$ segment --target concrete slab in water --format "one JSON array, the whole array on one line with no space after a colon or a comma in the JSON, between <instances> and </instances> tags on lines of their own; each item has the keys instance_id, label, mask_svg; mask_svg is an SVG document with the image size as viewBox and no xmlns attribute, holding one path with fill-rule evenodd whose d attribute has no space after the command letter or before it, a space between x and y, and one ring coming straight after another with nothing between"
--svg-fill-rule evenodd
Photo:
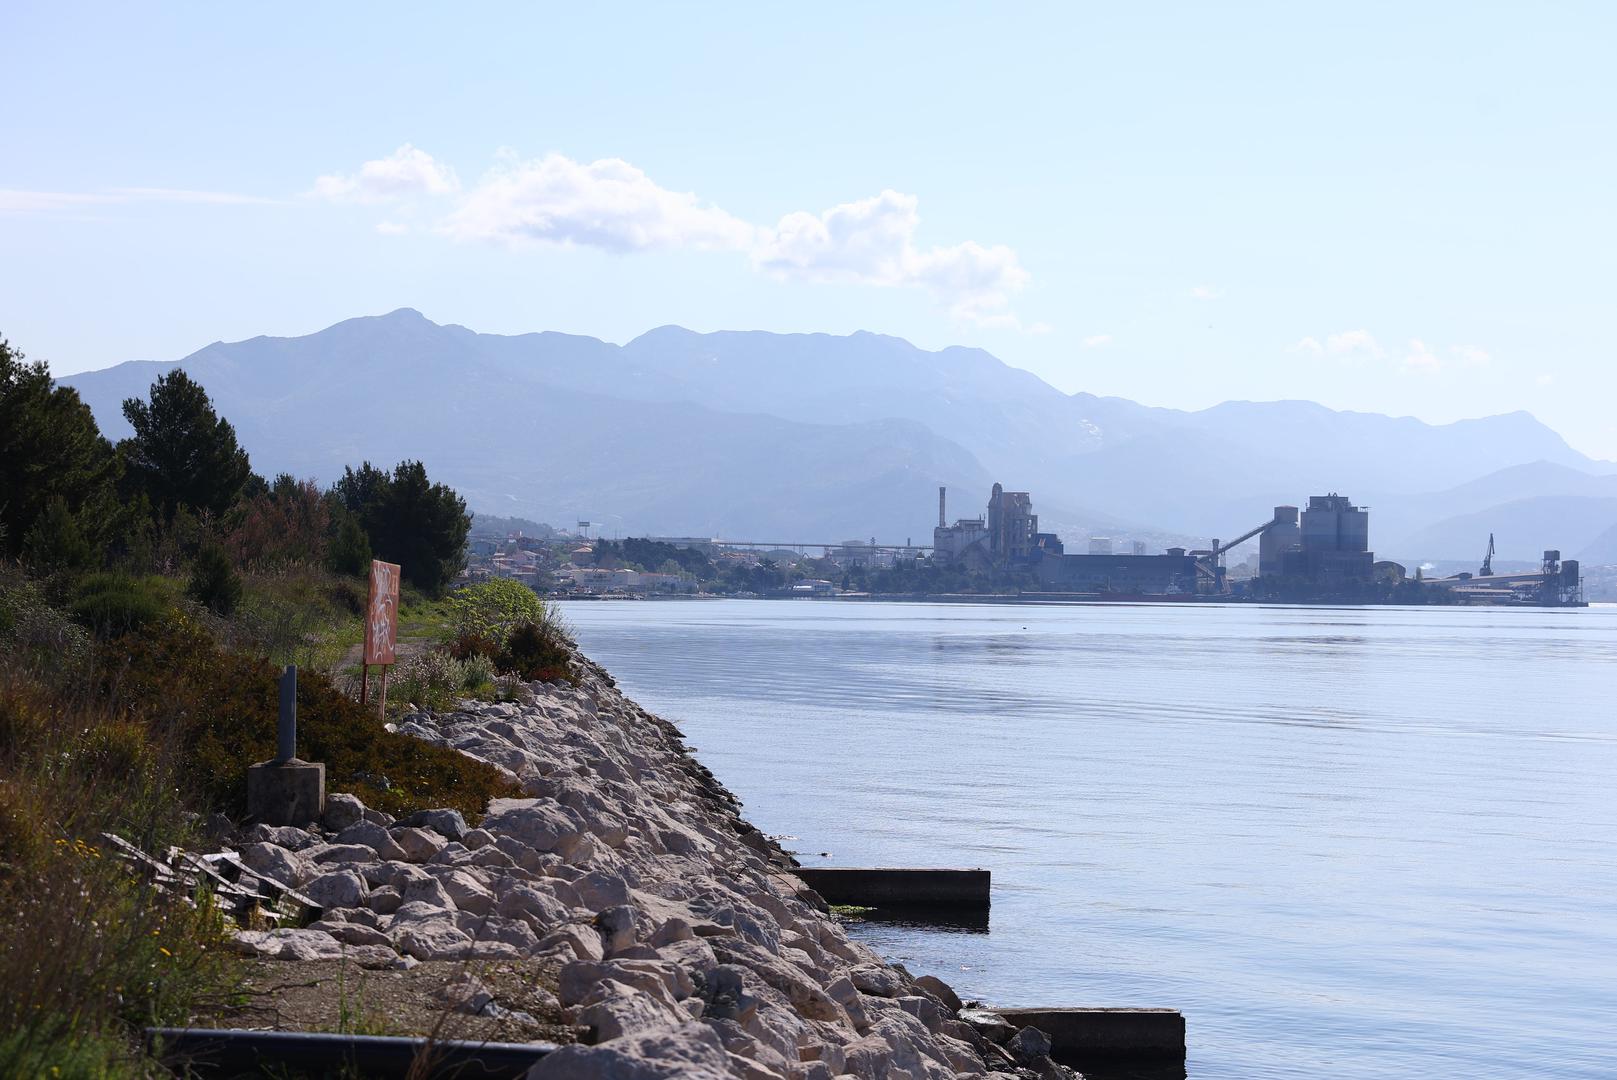
<instances>
[{"instance_id":1,"label":"concrete slab in water","mask_svg":"<svg viewBox=\"0 0 1617 1080\"><path fill-rule=\"evenodd\" d=\"M795 871L801 879L830 903L886 908L926 909L933 908L987 911L990 905L991 874L987 869L854 868L805 868Z\"/></svg>"},{"instance_id":2,"label":"concrete slab in water","mask_svg":"<svg viewBox=\"0 0 1617 1080\"><path fill-rule=\"evenodd\" d=\"M1183 1014L1173 1009L1144 1009L1067 1007L1063 1008L1004 1008L992 1010L1017 1028L1031 1026L1045 1032L1052 1039L1052 1054L1057 1060L1070 1063L1097 1062L1159 1063L1184 1060L1186 1044L1186 1027Z\"/></svg>"}]
</instances>

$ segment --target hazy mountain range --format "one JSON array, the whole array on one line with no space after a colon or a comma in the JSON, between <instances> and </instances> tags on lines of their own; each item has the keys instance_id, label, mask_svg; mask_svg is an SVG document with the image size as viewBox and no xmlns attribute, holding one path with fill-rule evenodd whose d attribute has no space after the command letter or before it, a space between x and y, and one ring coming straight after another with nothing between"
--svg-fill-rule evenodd
<instances>
[{"instance_id":1,"label":"hazy mountain range","mask_svg":"<svg viewBox=\"0 0 1617 1080\"><path fill-rule=\"evenodd\" d=\"M1441 426L1374 414L1333 411L1309 402L1231 402L1197 412L1152 408L1124 399L1065 393L977 348L925 351L897 338L656 329L622 346L554 332L502 337L434 323L411 309L347 321L308 336L212 344L179 361L235 425L258 470L332 479L345 464L416 457L464 493L473 509L554 521L594 520L610 531L812 542L875 536L886 542L930 538L939 483L950 486L950 518L980 513L992 481L1032 493L1043 523L1076 544L1093 532L1162 541L1235 535L1267 517L1272 506L1335 490L1372 507L1372 538L1379 553L1404 559L1479 558L1490 530L1498 535L1502 558L1534 558L1541 548L1617 550L1617 465L1586 458L1524 411ZM111 436L128 432L119 407L174 364L133 362L60 380L78 389Z\"/></svg>"}]
</instances>

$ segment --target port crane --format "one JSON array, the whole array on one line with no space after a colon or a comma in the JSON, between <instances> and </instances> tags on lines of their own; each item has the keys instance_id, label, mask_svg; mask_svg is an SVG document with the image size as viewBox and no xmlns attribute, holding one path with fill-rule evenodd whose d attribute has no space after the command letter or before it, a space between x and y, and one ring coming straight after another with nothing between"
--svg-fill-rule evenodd
<instances>
[{"instance_id":1,"label":"port crane","mask_svg":"<svg viewBox=\"0 0 1617 1080\"><path fill-rule=\"evenodd\" d=\"M1492 560L1495 554L1495 547L1494 534L1490 533L1486 554L1478 573L1477 577L1493 577Z\"/></svg>"}]
</instances>

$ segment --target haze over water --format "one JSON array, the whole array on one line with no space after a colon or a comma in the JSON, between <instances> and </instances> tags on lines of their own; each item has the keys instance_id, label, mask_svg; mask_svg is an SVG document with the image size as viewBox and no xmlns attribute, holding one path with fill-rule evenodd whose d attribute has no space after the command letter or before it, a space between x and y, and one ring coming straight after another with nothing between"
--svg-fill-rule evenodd
<instances>
[{"instance_id":1,"label":"haze over water","mask_svg":"<svg viewBox=\"0 0 1617 1080\"><path fill-rule=\"evenodd\" d=\"M987 866L995 873L988 934L870 925L859 933L886 954L988 1003L1177 1006L1188 1016L1190 1077L1610 1077L1617 1074L1617 730L1610 699L1617 668L1617 610L1353 609L1237 606L999 606L740 601L564 604L582 644L640 703L677 723L760 828L785 835L805 864Z\"/></svg>"}]
</instances>

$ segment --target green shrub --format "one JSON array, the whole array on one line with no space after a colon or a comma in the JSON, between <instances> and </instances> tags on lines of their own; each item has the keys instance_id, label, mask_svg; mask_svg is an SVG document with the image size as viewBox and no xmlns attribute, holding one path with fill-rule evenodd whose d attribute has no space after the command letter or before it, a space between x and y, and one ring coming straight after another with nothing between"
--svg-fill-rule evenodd
<instances>
[{"instance_id":1,"label":"green shrub","mask_svg":"<svg viewBox=\"0 0 1617 1080\"><path fill-rule=\"evenodd\" d=\"M574 653L574 643L554 619L541 622L524 622L513 629L497 664L502 672L511 672L527 680L577 682L572 664Z\"/></svg>"},{"instance_id":2,"label":"green shrub","mask_svg":"<svg viewBox=\"0 0 1617 1080\"><path fill-rule=\"evenodd\" d=\"M390 696L396 702L402 703L407 701L419 707L435 711L442 711L452 708L456 699L463 694L466 672L463 663L444 652L433 650L418 655L398 665Z\"/></svg>"},{"instance_id":3,"label":"green shrub","mask_svg":"<svg viewBox=\"0 0 1617 1080\"><path fill-rule=\"evenodd\" d=\"M529 587L511 579L497 578L456 591L447 600L457 638L479 638L491 642L497 647L505 645L511 632L522 623L545 623L550 615L547 605Z\"/></svg>"},{"instance_id":4,"label":"green shrub","mask_svg":"<svg viewBox=\"0 0 1617 1080\"><path fill-rule=\"evenodd\" d=\"M174 613L169 585L161 577L139 577L116 572L92 574L79 582L69 607L74 618L100 636L113 637L156 624Z\"/></svg>"},{"instance_id":5,"label":"green shrub","mask_svg":"<svg viewBox=\"0 0 1617 1080\"><path fill-rule=\"evenodd\" d=\"M84 629L63 613L50 606L42 589L19 571L0 568L0 650L13 661L34 670L48 670L58 675L71 676L80 670L89 653L89 636Z\"/></svg>"},{"instance_id":6,"label":"green shrub","mask_svg":"<svg viewBox=\"0 0 1617 1080\"><path fill-rule=\"evenodd\" d=\"M232 614L242 595L242 581L225 552L218 546L206 545L199 552L193 563L186 594L219 616L226 617Z\"/></svg>"},{"instance_id":7,"label":"green shrub","mask_svg":"<svg viewBox=\"0 0 1617 1080\"><path fill-rule=\"evenodd\" d=\"M496 670L493 660L487 656L475 655L459 661L463 672L461 689L468 694L478 694L494 689Z\"/></svg>"}]
</instances>

